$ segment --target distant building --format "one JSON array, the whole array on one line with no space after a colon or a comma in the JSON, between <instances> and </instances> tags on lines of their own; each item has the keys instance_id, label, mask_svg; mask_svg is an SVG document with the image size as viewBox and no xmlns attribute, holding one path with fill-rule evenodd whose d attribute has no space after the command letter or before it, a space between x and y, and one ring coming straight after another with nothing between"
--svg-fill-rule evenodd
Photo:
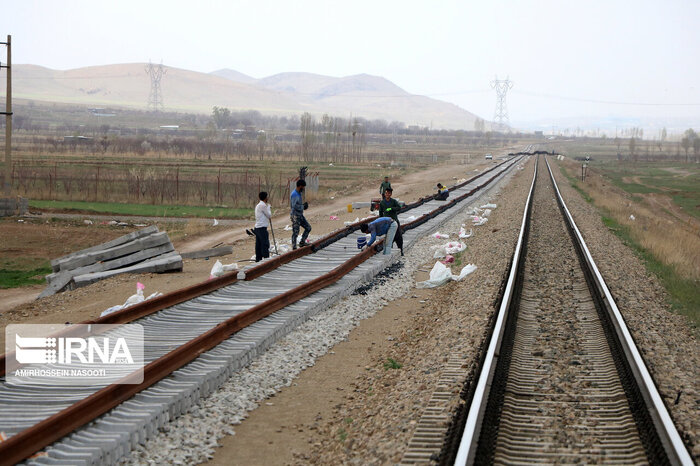
<instances>
[{"instance_id":1,"label":"distant building","mask_svg":"<svg viewBox=\"0 0 700 466\"><path fill-rule=\"evenodd\" d=\"M534 131L534 136L537 138L542 138L544 137L543 132L544 131Z\"/></svg>"}]
</instances>

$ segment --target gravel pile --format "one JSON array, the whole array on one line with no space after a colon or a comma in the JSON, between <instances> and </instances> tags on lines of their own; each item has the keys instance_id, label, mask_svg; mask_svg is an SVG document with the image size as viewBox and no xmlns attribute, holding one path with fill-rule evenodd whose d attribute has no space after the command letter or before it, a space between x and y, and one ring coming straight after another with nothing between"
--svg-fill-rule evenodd
<instances>
[{"instance_id":1,"label":"gravel pile","mask_svg":"<svg viewBox=\"0 0 700 466\"><path fill-rule=\"evenodd\" d=\"M670 310L668 295L656 277L647 272L642 261L603 224L599 213L572 188L554 164L553 171L563 196L625 320L656 383L660 393L695 462L700 464L700 344L692 332L690 323L686 317L675 314Z\"/></svg>"},{"instance_id":2,"label":"gravel pile","mask_svg":"<svg viewBox=\"0 0 700 466\"><path fill-rule=\"evenodd\" d=\"M418 241L389 273L374 280L370 287L364 287L361 294L349 296L325 312L314 317L276 344L248 367L240 371L215 393L190 412L174 421L160 434L132 452L125 462L129 464L189 464L202 462L211 457L218 439L234 431L233 426L246 417L246 413L284 386L289 386L297 375L347 336L362 319L369 318L389 302L410 293L415 284L414 275L419 268L433 265L434 246L446 240ZM373 369L367 370L367 378L380 378L373 392L373 401L387 397L400 405L386 411L373 407L354 418L359 420L377 415L378 426L364 433L378 445L366 450L360 441L346 445L355 461L364 464L398 455L408 442L411 424L406 409L415 420L419 417L430 389L439 375L444 349L440 343L442 337L450 335L455 343L470 346L479 345L500 284L502 272L506 267L517 236L517 219L522 213L522 206L499 206L486 225L476 228L465 255L465 263L474 261L480 268L463 281L448 285L436 294L451 304L452 311L434 311L432 303L426 307L424 317L415 332L409 332L396 338L396 359L404 361L409 370L380 371ZM324 463L336 463L348 460L342 453L325 447L325 442L336 443L331 432L330 438L318 443L321 451L312 458L299 458L302 463L318 460ZM457 232L462 223L470 223L466 210L450 220L441 230ZM353 405L367 408L373 405L351 394L343 409L352 409ZM470 251L472 240L475 244L492 244L481 258L480 246L472 255ZM319 434L331 429L330 422L319 426ZM477 204L498 201L498 197L480 199ZM530 175L515 177L529 186ZM507 194L507 198L524 198L519 194ZM394 438L397 431L402 434L400 439ZM462 315L466 305L468 318ZM389 380L399 376L395 384ZM494 252L500 259L491 258ZM368 381L364 379L357 382L363 384Z\"/></svg>"}]
</instances>

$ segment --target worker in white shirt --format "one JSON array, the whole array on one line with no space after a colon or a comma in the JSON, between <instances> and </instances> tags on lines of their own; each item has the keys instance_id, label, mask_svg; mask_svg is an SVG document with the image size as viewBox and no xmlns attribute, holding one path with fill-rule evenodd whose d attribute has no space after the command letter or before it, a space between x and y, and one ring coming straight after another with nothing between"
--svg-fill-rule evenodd
<instances>
[{"instance_id":1,"label":"worker in white shirt","mask_svg":"<svg viewBox=\"0 0 700 466\"><path fill-rule=\"evenodd\" d=\"M256 241L255 248L256 262L258 262L265 258L268 258L270 254L269 250L270 248L268 228L270 224L271 214L271 208L268 202L268 192L260 192L259 195L260 202L255 206L255 219L256 219L254 231Z\"/></svg>"}]
</instances>

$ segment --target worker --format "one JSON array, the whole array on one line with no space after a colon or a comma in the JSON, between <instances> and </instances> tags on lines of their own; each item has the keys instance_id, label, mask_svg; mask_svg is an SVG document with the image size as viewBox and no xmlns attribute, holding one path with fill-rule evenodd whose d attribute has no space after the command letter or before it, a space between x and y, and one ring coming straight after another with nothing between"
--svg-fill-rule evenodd
<instances>
[{"instance_id":1,"label":"worker","mask_svg":"<svg viewBox=\"0 0 700 466\"><path fill-rule=\"evenodd\" d=\"M384 191L385 193L386 189L391 189L391 185L389 181L389 177L385 175L384 180L381 184L379 190L381 196L384 196Z\"/></svg>"},{"instance_id":2,"label":"worker","mask_svg":"<svg viewBox=\"0 0 700 466\"><path fill-rule=\"evenodd\" d=\"M392 198L393 191L392 188L388 188L384 191L384 195L379 207L379 217L391 217L397 224L397 230L394 239L394 241L401 251L401 256L404 256L403 247L403 241L401 228L399 219L398 218L398 214L401 210L401 206L397 200Z\"/></svg>"},{"instance_id":3,"label":"worker","mask_svg":"<svg viewBox=\"0 0 700 466\"><path fill-rule=\"evenodd\" d=\"M362 224L360 227L361 232L365 233L371 233L371 237L366 246L368 249L375 241L377 236L387 235L386 236L384 244L383 254L387 255L391 254L392 243L398 226L397 222L389 217L381 217L367 224Z\"/></svg>"},{"instance_id":4,"label":"worker","mask_svg":"<svg viewBox=\"0 0 700 466\"><path fill-rule=\"evenodd\" d=\"M292 224L292 248L297 249L297 239L300 227L305 228L301 238L300 245L302 247L307 245L307 239L311 230L311 226L305 218L304 215L304 210L308 209L308 202L303 202L301 193L305 190L306 183L303 179L296 182L296 189L291 193L290 200L291 211L290 212L290 217Z\"/></svg>"},{"instance_id":5,"label":"worker","mask_svg":"<svg viewBox=\"0 0 700 466\"><path fill-rule=\"evenodd\" d=\"M441 183L437 183L438 192L435 199L438 200L445 200L448 198L449 194L447 187L444 187Z\"/></svg>"},{"instance_id":6,"label":"worker","mask_svg":"<svg viewBox=\"0 0 700 466\"><path fill-rule=\"evenodd\" d=\"M270 254L269 252L270 246L269 239L268 226L270 225L271 213L270 205L268 202L268 193L263 191L259 193L259 198L260 202L255 206L255 227L253 231L256 239L255 246L255 253L256 257L255 261L258 262L265 258L268 258Z\"/></svg>"}]
</instances>

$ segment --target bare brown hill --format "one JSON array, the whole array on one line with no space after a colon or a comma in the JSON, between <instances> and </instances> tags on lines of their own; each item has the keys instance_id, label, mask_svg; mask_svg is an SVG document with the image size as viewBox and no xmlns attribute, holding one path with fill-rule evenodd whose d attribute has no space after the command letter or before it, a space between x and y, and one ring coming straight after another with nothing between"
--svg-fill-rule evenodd
<instances>
[{"instance_id":1,"label":"bare brown hill","mask_svg":"<svg viewBox=\"0 0 700 466\"><path fill-rule=\"evenodd\" d=\"M236 110L253 109L272 114L298 114L307 111L318 116L326 113L337 116L359 116L369 119L380 118L389 121L400 121L408 125L418 125L449 129L471 129L475 118L473 114L455 105L426 97L412 95L384 78L363 74L338 78L307 73L283 73L258 80L233 70L224 69L211 73L203 73L176 68L166 67L166 73L160 82L166 110L202 113L210 113L213 105ZM142 62L88 67L70 70L54 70L35 65L15 65L13 73L13 93L15 98L41 101L71 103L100 106L116 106L145 109L150 87L150 79Z\"/></svg>"}]
</instances>

